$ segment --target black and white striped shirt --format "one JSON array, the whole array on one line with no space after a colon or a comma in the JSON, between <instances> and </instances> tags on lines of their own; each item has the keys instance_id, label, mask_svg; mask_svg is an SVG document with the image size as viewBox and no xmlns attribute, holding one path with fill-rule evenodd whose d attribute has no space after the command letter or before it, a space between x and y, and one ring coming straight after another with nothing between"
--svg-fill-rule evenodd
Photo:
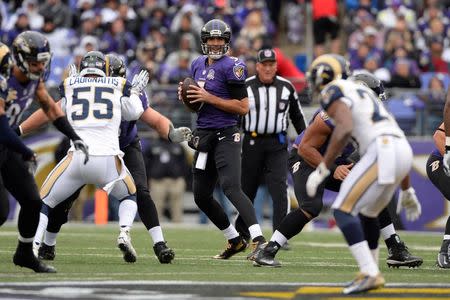
<instances>
[{"instance_id":1,"label":"black and white striped shirt","mask_svg":"<svg viewBox=\"0 0 450 300\"><path fill-rule=\"evenodd\" d=\"M263 84L256 75L246 79L246 84L249 102L249 113L243 119L243 127L245 132L254 132L261 135L265 135L286 132L288 125L287 113L289 112L289 116L298 134L302 132L306 127L304 115L299 102L298 96L291 82L283 77L276 76L272 84L268 85Z\"/></svg>"}]
</instances>

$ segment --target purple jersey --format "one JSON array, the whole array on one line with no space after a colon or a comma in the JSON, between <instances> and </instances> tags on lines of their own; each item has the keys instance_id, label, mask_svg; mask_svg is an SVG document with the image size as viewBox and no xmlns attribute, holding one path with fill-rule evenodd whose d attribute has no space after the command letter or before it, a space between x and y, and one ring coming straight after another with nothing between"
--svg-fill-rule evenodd
<instances>
[{"instance_id":1,"label":"purple jersey","mask_svg":"<svg viewBox=\"0 0 450 300\"><path fill-rule=\"evenodd\" d=\"M129 145L136 137L137 135L137 130L136 121L122 121L120 125L120 130L119 141L120 149L122 149ZM144 111L149 107L148 103L148 99L146 94L145 92L140 94L140 100L141 100Z\"/></svg>"},{"instance_id":2,"label":"purple jersey","mask_svg":"<svg viewBox=\"0 0 450 300\"><path fill-rule=\"evenodd\" d=\"M32 80L25 84L20 83L15 76L11 76L8 80L8 95L7 95L5 108L6 114L9 120L9 126L17 125L20 120L23 113L31 104L35 96L36 90L40 81L41 80Z\"/></svg>"},{"instance_id":3,"label":"purple jersey","mask_svg":"<svg viewBox=\"0 0 450 300\"><path fill-rule=\"evenodd\" d=\"M231 99L228 87L228 83L235 82L241 82L245 84L247 73L247 69L245 63L234 57L224 56L211 65L207 65L208 57L204 54L193 61L191 67L191 72L192 76L197 82L201 86L207 91L212 94L223 99ZM198 128L210 128L215 129L228 127L236 125L238 121L238 115L229 113L219 109L212 105L205 103L198 114L197 125Z\"/></svg>"},{"instance_id":4,"label":"purple jersey","mask_svg":"<svg viewBox=\"0 0 450 300\"><path fill-rule=\"evenodd\" d=\"M348 143L343 150L340 156L336 158L335 163L337 165L347 164L349 163L347 159L355 150L354 145L353 147L352 143ZM335 127L328 115L322 110L317 110L311 119L310 124L311 124L317 115L327 124L332 131ZM328 137L325 142L318 150L322 155L324 155L326 151L330 141L331 135ZM297 136L294 142L294 144L298 147L304 135L305 130L299 135Z\"/></svg>"}]
</instances>

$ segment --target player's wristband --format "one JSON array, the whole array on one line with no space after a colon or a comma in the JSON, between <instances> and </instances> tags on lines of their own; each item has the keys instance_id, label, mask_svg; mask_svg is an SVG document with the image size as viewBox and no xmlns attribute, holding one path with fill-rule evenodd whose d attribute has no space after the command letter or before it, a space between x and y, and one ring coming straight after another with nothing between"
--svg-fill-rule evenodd
<instances>
[{"instance_id":1,"label":"player's wristband","mask_svg":"<svg viewBox=\"0 0 450 300\"><path fill-rule=\"evenodd\" d=\"M53 121L53 124L56 128L70 139L73 141L77 140L81 140L81 139L76 133L73 128L68 121L66 117L67 116L62 116L60 117L59 117Z\"/></svg>"},{"instance_id":2,"label":"player's wristband","mask_svg":"<svg viewBox=\"0 0 450 300\"><path fill-rule=\"evenodd\" d=\"M445 152L449 152L450 150L450 137L446 136L445 141Z\"/></svg>"}]
</instances>

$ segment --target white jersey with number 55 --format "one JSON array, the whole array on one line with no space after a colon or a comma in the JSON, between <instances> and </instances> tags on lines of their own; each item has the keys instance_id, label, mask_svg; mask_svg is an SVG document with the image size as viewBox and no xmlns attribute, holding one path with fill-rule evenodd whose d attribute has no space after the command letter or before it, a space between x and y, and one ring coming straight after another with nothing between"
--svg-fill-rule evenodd
<instances>
[{"instance_id":1,"label":"white jersey with number 55","mask_svg":"<svg viewBox=\"0 0 450 300\"><path fill-rule=\"evenodd\" d=\"M358 144L360 153L364 154L369 144L375 140L378 136L385 135L391 135L400 137L404 137L404 134L393 117L388 112L375 93L371 89L367 87L349 80L344 80L340 79L331 82L321 91L321 105L325 110L335 101L339 100L344 102L351 110L353 122L353 126L352 135Z\"/></svg>"},{"instance_id":2,"label":"white jersey with number 55","mask_svg":"<svg viewBox=\"0 0 450 300\"><path fill-rule=\"evenodd\" d=\"M117 155L122 153L119 147L119 142L118 138L120 125L122 119L129 121L138 119L143 112L143 108L138 96L130 93L131 86L126 79L119 77L69 77L62 82L60 89L62 100L62 107L65 112L70 123L76 132L88 145L90 155Z\"/></svg>"}]
</instances>

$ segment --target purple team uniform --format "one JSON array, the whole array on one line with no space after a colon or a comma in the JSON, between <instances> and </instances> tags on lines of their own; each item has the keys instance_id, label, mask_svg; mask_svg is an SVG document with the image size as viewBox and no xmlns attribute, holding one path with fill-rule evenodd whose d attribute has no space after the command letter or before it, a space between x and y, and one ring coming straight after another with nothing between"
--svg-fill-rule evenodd
<instances>
[{"instance_id":1,"label":"purple team uniform","mask_svg":"<svg viewBox=\"0 0 450 300\"><path fill-rule=\"evenodd\" d=\"M31 80L27 83L25 85L19 82L15 77L16 76L11 76L8 80L8 94L6 98L5 109L9 122L10 126L16 126L18 125L24 111L30 106L33 101L40 80Z\"/></svg>"},{"instance_id":2,"label":"purple team uniform","mask_svg":"<svg viewBox=\"0 0 450 300\"><path fill-rule=\"evenodd\" d=\"M137 129L136 122L138 121L125 121L123 120L120 125L120 130L119 141L120 149L122 150L129 145L136 139L137 135ZM140 94L140 100L141 100L144 111L149 107L148 102L148 98L145 92Z\"/></svg>"},{"instance_id":3,"label":"purple team uniform","mask_svg":"<svg viewBox=\"0 0 450 300\"><path fill-rule=\"evenodd\" d=\"M191 67L191 73L196 82L199 83L204 82L204 89L210 93L222 99L231 99L229 91L227 87L228 82L245 82L247 75L247 69L245 64L237 58L226 56L224 56L211 65L207 65L208 56L202 55L193 61ZM225 112L212 105L205 103L205 104L198 113L197 128L206 129L214 129L225 128L237 125L238 121L238 115Z\"/></svg>"},{"instance_id":4,"label":"purple team uniform","mask_svg":"<svg viewBox=\"0 0 450 300\"><path fill-rule=\"evenodd\" d=\"M355 151L355 147L351 144L353 143L350 143L345 146L340 156L336 158L335 163L335 165L349 164L349 158ZM324 155L328 147L330 141L331 135L330 135L325 142L318 150L322 156L323 155ZM304 135L305 131L304 131L299 135L297 136L294 142L294 145L296 145L295 149L291 150L294 151L298 156L297 152L297 148L300 143ZM330 118L322 118L327 126L333 131L335 127ZM324 112L321 110L317 110L311 119L310 125L311 124L317 115Z\"/></svg>"}]
</instances>

